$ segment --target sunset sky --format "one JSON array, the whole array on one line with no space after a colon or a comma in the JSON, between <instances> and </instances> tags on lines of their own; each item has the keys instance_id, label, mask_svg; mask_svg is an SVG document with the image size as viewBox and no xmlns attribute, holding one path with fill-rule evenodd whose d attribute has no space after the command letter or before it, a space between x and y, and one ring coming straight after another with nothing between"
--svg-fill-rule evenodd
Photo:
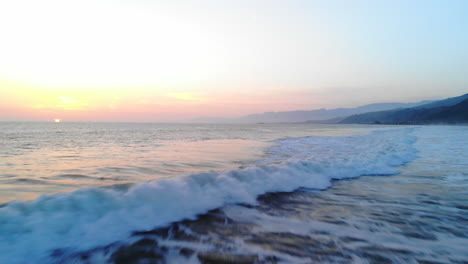
<instances>
[{"instance_id":1,"label":"sunset sky","mask_svg":"<svg viewBox=\"0 0 468 264\"><path fill-rule=\"evenodd\" d=\"M0 0L0 120L38 120L53 121L56 117L66 121L169 121L186 120L201 116L237 116L258 112L343 107L352 107L375 102L408 102L457 96L468 92L468 1L444 0L435 1L423 0L371 0L367 1L353 0L231 0L193 1L171 0L83 0L79 1L51 0Z\"/></svg>"}]
</instances>

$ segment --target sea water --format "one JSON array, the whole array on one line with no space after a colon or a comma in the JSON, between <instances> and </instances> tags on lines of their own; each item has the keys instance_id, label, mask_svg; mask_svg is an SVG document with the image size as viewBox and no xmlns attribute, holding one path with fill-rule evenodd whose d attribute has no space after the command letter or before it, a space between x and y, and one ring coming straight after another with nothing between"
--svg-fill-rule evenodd
<instances>
[{"instance_id":1,"label":"sea water","mask_svg":"<svg viewBox=\"0 0 468 264\"><path fill-rule=\"evenodd\" d=\"M463 263L467 260L468 158L468 127L458 126L417 127L284 124L229 125L89 123L1 123L0 202L0 263L367 263Z\"/></svg>"}]
</instances>

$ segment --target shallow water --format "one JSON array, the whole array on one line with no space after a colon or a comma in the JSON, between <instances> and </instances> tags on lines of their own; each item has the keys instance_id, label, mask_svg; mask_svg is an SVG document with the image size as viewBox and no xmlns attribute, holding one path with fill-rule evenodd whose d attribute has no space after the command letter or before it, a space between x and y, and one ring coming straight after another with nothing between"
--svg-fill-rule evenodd
<instances>
[{"instance_id":1,"label":"shallow water","mask_svg":"<svg viewBox=\"0 0 468 264\"><path fill-rule=\"evenodd\" d=\"M141 185L124 192L103 193L99 190L83 190L75 193L46 197L31 204L21 203L9 203L0 214L0 232L4 235L0 241L8 250L1 251L0 260L8 260L12 263L38 263L26 260L20 255L43 256L40 263L466 263L468 259L466 247L468 240L468 161L468 127L357 127L334 127L333 137L320 137L325 130L322 126L316 136L270 141L281 133L272 132L260 142L272 145L263 153L256 153L262 158L251 164L247 161L243 165L245 169L236 169L226 173L198 174L175 181L159 181ZM368 135L375 128L383 131ZM299 133L313 134L313 129ZM46 245L39 248L41 241Z\"/></svg>"}]
</instances>

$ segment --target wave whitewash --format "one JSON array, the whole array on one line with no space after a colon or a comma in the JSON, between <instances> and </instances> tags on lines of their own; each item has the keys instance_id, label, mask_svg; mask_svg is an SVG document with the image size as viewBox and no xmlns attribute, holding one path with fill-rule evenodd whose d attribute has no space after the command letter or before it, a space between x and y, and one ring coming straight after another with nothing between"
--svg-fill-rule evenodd
<instances>
[{"instance_id":1,"label":"wave whitewash","mask_svg":"<svg viewBox=\"0 0 468 264\"><path fill-rule=\"evenodd\" d=\"M426 144L422 144L417 139L426 139L435 133L429 128L385 128L367 135L335 136L316 136L278 140L268 149L263 159L236 169L196 173L178 177L172 177L133 185L126 188L89 188L67 193L44 196L29 202L13 201L0 208L0 263L66 263L73 262L94 263L119 262L119 252L127 250L124 245L133 243L139 239L135 234L145 234L152 235L151 230L173 226L182 221L191 220L192 226L204 222L197 217L211 210L220 208L226 219L235 223L252 222L256 227L256 238L249 237L250 244L238 248L251 253L251 263L307 263L318 252L312 251L304 256L298 256L293 252L287 253L263 247L263 243L276 242L288 237L297 243L298 249L301 242L295 232L307 233L311 228L317 231L339 234L345 233L349 235L350 229L332 222L312 220L306 221L285 215L275 206L280 202L288 203L282 195L264 196L268 193L295 192L285 196L294 199L303 191L294 191L301 187L309 190L325 190L331 186L333 180L358 177L365 175L392 175L410 166L402 166L419 156L439 157L428 151ZM217 245L209 242L203 248L200 237L192 246L186 241L177 241L171 245L172 239L167 235L154 240L144 240L153 246L166 243L166 252L158 251L161 256L158 261L173 263L190 262L197 263L213 259L213 248ZM314 212L314 203L322 201L320 197L302 199L301 203L308 203L308 212ZM346 226L363 225L352 222L355 214L341 215ZM439 235L434 237L441 245L445 240L449 243L466 241L466 237L458 236L458 240L450 240L450 235L439 242ZM355 255L345 253L352 257L343 261L372 259L363 253ZM454 168L453 173L460 173L465 167ZM361 233L356 239L366 239L366 233ZM455 129L443 127L438 129L449 131ZM460 260L460 252L453 258ZM456 234L458 225L451 229ZM355 207L350 203L344 209ZM461 140L460 133L453 133ZM272 228L276 230L276 235L271 233ZM467 128L458 128L465 133ZM351 190L348 198L354 197ZM410 228L406 233L411 236ZM392 206L399 203L394 200ZM460 204L458 210L464 210ZM273 212L274 216L264 212ZM435 140L433 144L442 143ZM323 195L329 192L320 191ZM246 257L238 254L238 258Z\"/></svg>"}]
</instances>

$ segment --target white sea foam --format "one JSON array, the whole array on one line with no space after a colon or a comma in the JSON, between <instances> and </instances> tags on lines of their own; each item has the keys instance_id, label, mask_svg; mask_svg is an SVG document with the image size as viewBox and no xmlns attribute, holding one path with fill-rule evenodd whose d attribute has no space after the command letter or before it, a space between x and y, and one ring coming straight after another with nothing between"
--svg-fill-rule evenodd
<instances>
[{"instance_id":1,"label":"white sea foam","mask_svg":"<svg viewBox=\"0 0 468 264\"><path fill-rule=\"evenodd\" d=\"M398 172L394 167L412 160L415 156L415 151L411 146L415 139L411 134L412 128L376 132L370 135L342 137L314 137L279 140L277 146L270 150L271 158L252 167L224 172L208 172L140 184L124 192L111 189L84 189L69 193L45 196L30 202L12 202L0 209L0 263L16 264L21 263L44 263L53 250L64 249L73 251L90 249L128 238L132 231L153 229L186 218L194 218L199 214L226 204L241 203L255 203L257 196L267 192L292 191L300 187L323 189L331 185L331 180L377 174L394 174Z\"/></svg>"}]
</instances>

